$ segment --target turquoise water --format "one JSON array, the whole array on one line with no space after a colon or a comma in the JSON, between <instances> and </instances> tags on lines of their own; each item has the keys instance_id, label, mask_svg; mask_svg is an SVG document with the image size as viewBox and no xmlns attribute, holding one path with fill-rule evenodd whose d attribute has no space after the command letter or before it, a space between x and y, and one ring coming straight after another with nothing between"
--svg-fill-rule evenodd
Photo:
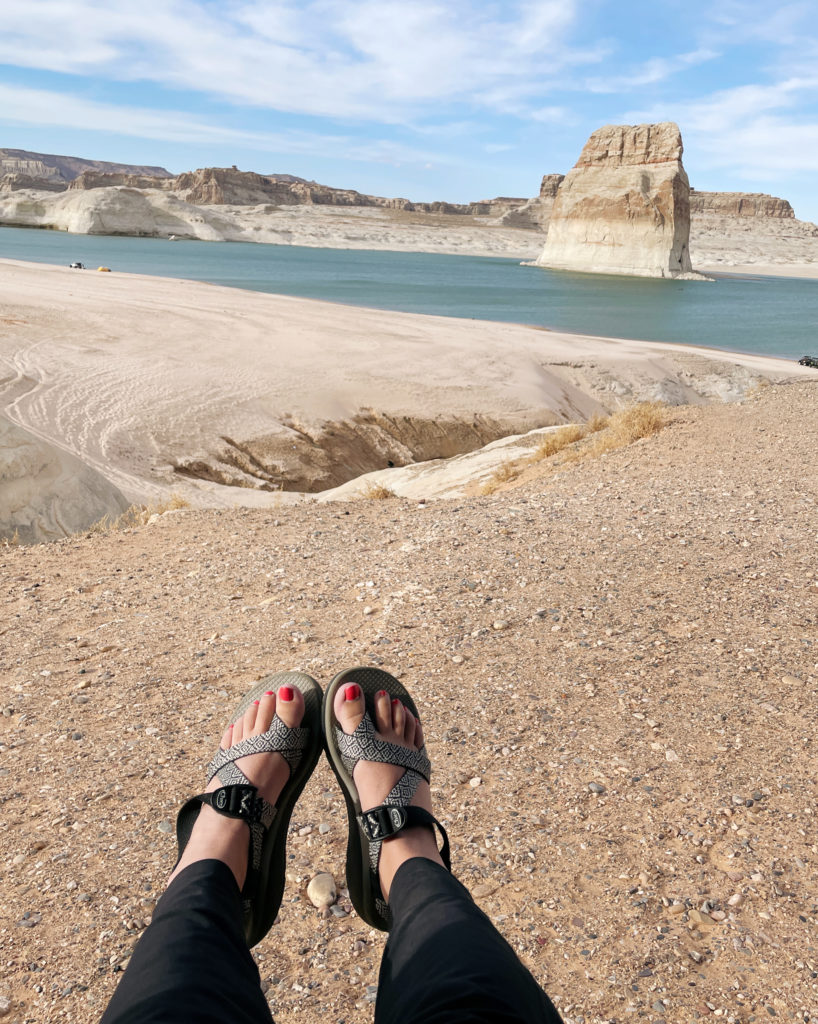
<instances>
[{"instance_id":1,"label":"turquoise water","mask_svg":"<svg viewBox=\"0 0 818 1024\"><path fill-rule=\"evenodd\" d=\"M118 271L200 280L235 287L408 312L522 323L587 334L701 345L794 358L818 352L818 281L725 275L712 282L671 281L564 273L523 266L513 259L263 245L248 243L170 242L158 239L76 235L44 230L0 228L0 257L57 264L80 261L92 268L102 264Z\"/></svg>"}]
</instances>

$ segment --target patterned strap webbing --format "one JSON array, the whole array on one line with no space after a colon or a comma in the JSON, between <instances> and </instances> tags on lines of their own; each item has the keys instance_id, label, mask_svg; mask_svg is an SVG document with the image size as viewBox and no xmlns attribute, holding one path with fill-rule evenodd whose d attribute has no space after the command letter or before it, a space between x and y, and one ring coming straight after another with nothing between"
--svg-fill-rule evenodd
<instances>
[{"instance_id":1,"label":"patterned strap webbing","mask_svg":"<svg viewBox=\"0 0 818 1024\"><path fill-rule=\"evenodd\" d=\"M269 730L262 734L245 738L226 750L220 749L208 766L207 775L208 784L216 775L223 786L253 785L234 762L248 755L263 753L279 753L287 762L292 773L297 768L305 748L310 729L304 727L290 728L276 715L273 719ZM263 836L275 818L278 809L259 796L262 806L259 821L248 823L251 835L251 864L254 871L260 867Z\"/></svg>"}]
</instances>

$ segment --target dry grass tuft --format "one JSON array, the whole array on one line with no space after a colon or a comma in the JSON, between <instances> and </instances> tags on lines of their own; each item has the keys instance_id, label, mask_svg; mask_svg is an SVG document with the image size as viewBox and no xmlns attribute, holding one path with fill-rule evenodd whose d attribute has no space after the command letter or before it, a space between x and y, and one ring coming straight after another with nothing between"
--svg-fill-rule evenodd
<instances>
[{"instance_id":1,"label":"dry grass tuft","mask_svg":"<svg viewBox=\"0 0 818 1024\"><path fill-rule=\"evenodd\" d=\"M15 529L14 533L9 537L0 538L0 546L7 548L19 546L21 542L18 529Z\"/></svg>"},{"instance_id":2,"label":"dry grass tuft","mask_svg":"<svg viewBox=\"0 0 818 1024\"><path fill-rule=\"evenodd\" d=\"M189 508L191 504L175 491L169 498L156 505L132 505L118 517L112 518L106 515L91 527L88 533L97 533L106 534L146 525L153 515L160 515L166 512Z\"/></svg>"},{"instance_id":3,"label":"dry grass tuft","mask_svg":"<svg viewBox=\"0 0 818 1024\"><path fill-rule=\"evenodd\" d=\"M642 402L619 411L611 416L609 426L616 436L622 440L623 444L628 444L658 432L666 425L668 419L666 406L660 402Z\"/></svg>"},{"instance_id":4,"label":"dry grass tuft","mask_svg":"<svg viewBox=\"0 0 818 1024\"><path fill-rule=\"evenodd\" d=\"M396 493L391 489L380 484L374 483L370 483L362 493L361 500L385 500L397 497Z\"/></svg>"},{"instance_id":5,"label":"dry grass tuft","mask_svg":"<svg viewBox=\"0 0 818 1024\"><path fill-rule=\"evenodd\" d=\"M499 489L502 485L511 481L517 478L521 471L521 467L519 463L513 461L509 461L501 464L485 482L480 489L480 494L485 496L493 493Z\"/></svg>"},{"instance_id":6,"label":"dry grass tuft","mask_svg":"<svg viewBox=\"0 0 818 1024\"><path fill-rule=\"evenodd\" d=\"M598 413L594 413L589 419L586 424L588 433L596 433L608 427L610 421L610 417L606 415Z\"/></svg>"},{"instance_id":7,"label":"dry grass tuft","mask_svg":"<svg viewBox=\"0 0 818 1024\"><path fill-rule=\"evenodd\" d=\"M539 461L551 457L572 444L583 439L586 435L587 429L584 425L576 424L569 424L559 429L546 435L531 457L531 461Z\"/></svg>"}]
</instances>

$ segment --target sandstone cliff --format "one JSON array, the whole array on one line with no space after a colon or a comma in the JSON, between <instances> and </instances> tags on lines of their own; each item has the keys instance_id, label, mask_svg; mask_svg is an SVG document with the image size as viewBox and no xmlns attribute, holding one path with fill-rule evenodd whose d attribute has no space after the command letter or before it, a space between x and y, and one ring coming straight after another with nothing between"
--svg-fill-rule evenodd
<instances>
[{"instance_id":1,"label":"sandstone cliff","mask_svg":"<svg viewBox=\"0 0 818 1024\"><path fill-rule=\"evenodd\" d=\"M675 277L692 273L689 252L689 183L682 164L682 138L677 124L667 123L632 126L606 126L591 134L577 163L559 187L550 220L546 245L536 264L559 269L640 276Z\"/></svg>"},{"instance_id":2,"label":"sandstone cliff","mask_svg":"<svg viewBox=\"0 0 818 1024\"><path fill-rule=\"evenodd\" d=\"M508 226L533 229L547 231L558 190L565 177L561 174L545 174L542 179L539 195L527 201L522 205L505 213L501 219L501 223Z\"/></svg>"},{"instance_id":3,"label":"sandstone cliff","mask_svg":"<svg viewBox=\"0 0 818 1024\"><path fill-rule=\"evenodd\" d=\"M700 191L690 188L690 214L709 214L733 217L768 217L784 219L794 219L795 215L792 207L788 201L774 196L759 193L715 192Z\"/></svg>"},{"instance_id":4,"label":"sandstone cliff","mask_svg":"<svg viewBox=\"0 0 818 1024\"><path fill-rule=\"evenodd\" d=\"M133 165L51 154L45 154L16 149L0 148L0 176L19 174L24 174L44 182L67 184L85 171L90 170L103 173L136 174L153 178L171 178L170 172L161 167L145 165Z\"/></svg>"},{"instance_id":5,"label":"sandstone cliff","mask_svg":"<svg viewBox=\"0 0 818 1024\"><path fill-rule=\"evenodd\" d=\"M121 492L96 471L74 456L41 439L0 416L0 539L23 543L35 543L56 539L86 529L107 515L115 519L130 505Z\"/></svg>"}]
</instances>

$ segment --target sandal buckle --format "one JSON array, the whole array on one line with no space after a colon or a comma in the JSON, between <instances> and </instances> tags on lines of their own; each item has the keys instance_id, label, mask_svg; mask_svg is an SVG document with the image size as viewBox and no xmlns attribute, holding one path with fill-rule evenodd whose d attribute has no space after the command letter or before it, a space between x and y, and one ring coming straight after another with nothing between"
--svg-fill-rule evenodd
<instances>
[{"instance_id":1,"label":"sandal buckle","mask_svg":"<svg viewBox=\"0 0 818 1024\"><path fill-rule=\"evenodd\" d=\"M395 835L403 829L407 822L407 813L405 808L392 805L384 805L362 813L358 818L360 826L367 837L372 842L387 839Z\"/></svg>"},{"instance_id":2,"label":"sandal buckle","mask_svg":"<svg viewBox=\"0 0 818 1024\"><path fill-rule=\"evenodd\" d=\"M257 787L250 785L232 785L219 788L210 794L210 803L213 808L224 815L241 819L251 823L259 819L259 810L257 806Z\"/></svg>"}]
</instances>

